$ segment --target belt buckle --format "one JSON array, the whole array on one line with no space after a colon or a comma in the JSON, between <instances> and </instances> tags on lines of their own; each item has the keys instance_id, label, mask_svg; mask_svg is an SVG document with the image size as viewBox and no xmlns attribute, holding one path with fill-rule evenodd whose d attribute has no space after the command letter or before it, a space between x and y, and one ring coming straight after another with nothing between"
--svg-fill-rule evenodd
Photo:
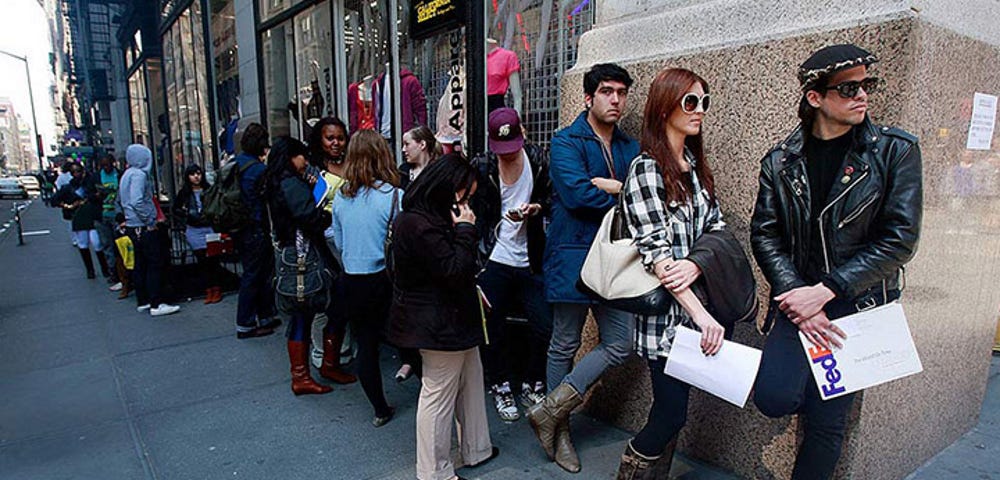
<instances>
[{"instance_id":1,"label":"belt buckle","mask_svg":"<svg viewBox=\"0 0 1000 480\"><path fill-rule=\"evenodd\" d=\"M855 306L858 312L862 312L874 308L878 305L878 301L873 296L869 296L861 301L856 302Z\"/></svg>"}]
</instances>

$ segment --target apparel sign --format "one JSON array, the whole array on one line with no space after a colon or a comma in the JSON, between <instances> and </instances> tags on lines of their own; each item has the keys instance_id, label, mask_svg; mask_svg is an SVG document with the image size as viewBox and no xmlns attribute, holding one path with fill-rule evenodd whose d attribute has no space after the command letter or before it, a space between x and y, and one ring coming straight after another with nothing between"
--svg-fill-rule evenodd
<instances>
[{"instance_id":1,"label":"apparel sign","mask_svg":"<svg viewBox=\"0 0 1000 480\"><path fill-rule=\"evenodd\" d=\"M423 39L448 30L459 27L464 23L466 0L419 0L412 3L410 15L411 22L409 36L414 39Z\"/></svg>"}]
</instances>

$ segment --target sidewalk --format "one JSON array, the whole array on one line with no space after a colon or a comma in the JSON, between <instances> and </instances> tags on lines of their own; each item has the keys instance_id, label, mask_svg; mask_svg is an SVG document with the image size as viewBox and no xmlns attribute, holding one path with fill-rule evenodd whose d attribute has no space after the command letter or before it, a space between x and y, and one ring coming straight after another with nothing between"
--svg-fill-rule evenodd
<instances>
[{"instance_id":1,"label":"sidewalk","mask_svg":"<svg viewBox=\"0 0 1000 480\"><path fill-rule=\"evenodd\" d=\"M397 418L381 429L370 426L371 412L359 384L337 387L328 395L294 397L289 390L288 362L282 335L238 341L233 334L234 294L215 305L204 305L199 301L183 302L180 314L157 318L135 312L134 298L118 301L101 279L86 281L79 257L68 243L58 212L37 201L23 212L26 230L50 230L52 234L27 237L25 246L16 247L16 237L0 234L0 391L6 408L0 409L0 479L193 479L246 478L413 479L414 472L415 411L419 382L393 383L390 378L396 367L390 348L383 351L383 374L388 401L397 407ZM628 433L581 415L574 416L573 426L584 469L580 475L567 474L545 458L525 420L506 425L490 414L492 439L502 455L481 469L458 471L464 477L486 479L575 479L612 478ZM994 358L989 395L980 425L911 478L1000 478L995 459L1000 453L1000 365ZM734 477L680 458L673 471L683 479L726 479Z\"/></svg>"}]
</instances>

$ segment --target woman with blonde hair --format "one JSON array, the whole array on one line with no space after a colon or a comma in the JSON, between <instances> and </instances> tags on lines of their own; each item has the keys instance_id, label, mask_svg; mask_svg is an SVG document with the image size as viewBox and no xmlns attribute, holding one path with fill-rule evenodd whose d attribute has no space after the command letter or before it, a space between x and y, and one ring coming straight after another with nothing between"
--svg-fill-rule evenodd
<instances>
[{"instance_id":1,"label":"woman with blonde hair","mask_svg":"<svg viewBox=\"0 0 1000 480\"><path fill-rule=\"evenodd\" d=\"M333 222L334 242L340 249L343 268L338 291L341 296L338 301L358 342L358 376L367 397L374 409L373 426L380 427L392 419L394 412L385 399L379 362L379 345L391 302L392 286L385 271L384 244L389 226L400 208L402 191L397 187L400 178L385 140L376 131L362 130L355 134L348 145L344 173L345 184L339 189L333 202Z\"/></svg>"}]
</instances>

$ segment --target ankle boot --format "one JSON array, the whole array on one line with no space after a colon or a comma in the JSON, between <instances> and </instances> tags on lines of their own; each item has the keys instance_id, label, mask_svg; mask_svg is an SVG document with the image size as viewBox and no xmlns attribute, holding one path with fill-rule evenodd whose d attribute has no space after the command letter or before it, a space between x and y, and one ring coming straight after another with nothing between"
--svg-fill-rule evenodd
<instances>
[{"instance_id":1,"label":"ankle boot","mask_svg":"<svg viewBox=\"0 0 1000 480\"><path fill-rule=\"evenodd\" d=\"M92 279L96 278L93 260L90 253L90 250L85 248L78 248L80 254L86 269L87 278Z\"/></svg>"},{"instance_id":2,"label":"ankle boot","mask_svg":"<svg viewBox=\"0 0 1000 480\"><path fill-rule=\"evenodd\" d=\"M213 287L214 293L214 299L213 303L216 303L221 302L222 298L223 298L223 294L220 286L215 286L217 287Z\"/></svg>"},{"instance_id":3,"label":"ankle boot","mask_svg":"<svg viewBox=\"0 0 1000 480\"><path fill-rule=\"evenodd\" d=\"M673 457L677 442L677 438L675 435L666 446L663 453L650 469L646 478L660 480L668 480L671 468Z\"/></svg>"},{"instance_id":4,"label":"ankle boot","mask_svg":"<svg viewBox=\"0 0 1000 480\"><path fill-rule=\"evenodd\" d=\"M622 456L620 465L617 473L616 480L662 480L667 480L666 476L662 477L652 476L653 472L651 470L661 457L648 457L636 452L633 448L630 439L627 443L625 451Z\"/></svg>"},{"instance_id":5,"label":"ankle boot","mask_svg":"<svg viewBox=\"0 0 1000 480\"><path fill-rule=\"evenodd\" d=\"M340 384L348 384L356 382L357 378L353 375L342 370L340 362L340 352L343 340L343 335L329 334L324 331L323 346L323 358L322 365L320 369L320 375L325 378Z\"/></svg>"},{"instance_id":6,"label":"ankle boot","mask_svg":"<svg viewBox=\"0 0 1000 480\"><path fill-rule=\"evenodd\" d=\"M579 458L571 441L570 432L569 419L568 417L559 424L557 429L555 445L555 462L563 469L571 473L577 473L581 470L581 466Z\"/></svg>"},{"instance_id":7,"label":"ankle boot","mask_svg":"<svg viewBox=\"0 0 1000 480\"><path fill-rule=\"evenodd\" d=\"M97 251L95 253L98 260L98 263L101 269L102 275L105 278L109 278L112 276L107 259L103 251Z\"/></svg>"},{"instance_id":8,"label":"ankle boot","mask_svg":"<svg viewBox=\"0 0 1000 480\"><path fill-rule=\"evenodd\" d=\"M556 432L560 423L567 419L574 408L582 404L582 397L569 383L561 383L558 387L547 395L543 401L529 408L527 415L534 431L543 449L550 459L555 459Z\"/></svg>"},{"instance_id":9,"label":"ankle boot","mask_svg":"<svg viewBox=\"0 0 1000 480\"><path fill-rule=\"evenodd\" d=\"M288 341L287 346L291 368L291 377L292 375L291 389L295 395L312 394L323 394L333 391L331 387L319 384L314 381L310 374L308 360L308 343L299 341Z\"/></svg>"},{"instance_id":10,"label":"ankle boot","mask_svg":"<svg viewBox=\"0 0 1000 480\"><path fill-rule=\"evenodd\" d=\"M210 304L214 303L214 289L211 287L205 289L205 295L204 304Z\"/></svg>"}]
</instances>

